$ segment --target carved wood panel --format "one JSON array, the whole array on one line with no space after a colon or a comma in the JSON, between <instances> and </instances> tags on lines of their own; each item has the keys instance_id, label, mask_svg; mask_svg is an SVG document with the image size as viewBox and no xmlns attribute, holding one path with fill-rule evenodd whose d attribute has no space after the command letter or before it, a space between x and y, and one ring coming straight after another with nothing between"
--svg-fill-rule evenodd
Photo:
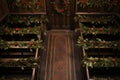
<instances>
[{"instance_id":1,"label":"carved wood panel","mask_svg":"<svg viewBox=\"0 0 120 80\"><path fill-rule=\"evenodd\" d=\"M47 10L49 21L48 27L51 29L72 29L74 25L73 21L75 6L74 8L75 4L74 6L74 0L47 0Z\"/></svg>"},{"instance_id":2,"label":"carved wood panel","mask_svg":"<svg viewBox=\"0 0 120 80\"><path fill-rule=\"evenodd\" d=\"M8 13L8 10L5 0L0 0L0 18L3 16L7 13Z\"/></svg>"}]
</instances>

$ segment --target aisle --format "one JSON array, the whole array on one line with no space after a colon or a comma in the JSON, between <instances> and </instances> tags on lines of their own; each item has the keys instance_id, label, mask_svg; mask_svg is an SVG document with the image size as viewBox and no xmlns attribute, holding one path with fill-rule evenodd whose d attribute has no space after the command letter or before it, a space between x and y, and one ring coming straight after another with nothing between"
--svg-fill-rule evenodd
<instances>
[{"instance_id":1,"label":"aisle","mask_svg":"<svg viewBox=\"0 0 120 80\"><path fill-rule=\"evenodd\" d=\"M72 39L73 35L73 32L68 30L52 30L54 31L50 31L46 34L48 34L47 37L48 35L48 40L46 60L45 71L45 75L44 80L77 80L75 79L76 77L75 69L74 54L74 48L73 37Z\"/></svg>"}]
</instances>

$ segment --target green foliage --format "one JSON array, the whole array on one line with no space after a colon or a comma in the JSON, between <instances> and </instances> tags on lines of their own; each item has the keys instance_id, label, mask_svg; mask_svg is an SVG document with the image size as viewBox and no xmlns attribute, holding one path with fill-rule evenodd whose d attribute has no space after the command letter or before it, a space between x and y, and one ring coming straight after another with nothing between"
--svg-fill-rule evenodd
<instances>
[{"instance_id":1,"label":"green foliage","mask_svg":"<svg viewBox=\"0 0 120 80\"><path fill-rule=\"evenodd\" d=\"M30 80L30 78L26 78L25 76L25 78L21 77L11 77L7 78L6 76L2 76L0 79L1 80Z\"/></svg>"},{"instance_id":2,"label":"green foliage","mask_svg":"<svg viewBox=\"0 0 120 80\"><path fill-rule=\"evenodd\" d=\"M119 26L105 26L108 25L110 23L114 24L118 23L116 21L116 17L112 15L111 16L109 15L104 16L106 15L96 15L98 16L94 15L89 16L91 15L77 15L75 18L75 22L78 22L79 26L80 27L78 31L80 31L81 34L86 34L84 35L90 34L94 35L101 34L112 34L117 35L115 34L120 34ZM77 45L80 46L84 47L85 49L92 48L115 48L120 49L120 41L108 41L102 40L98 38L93 40L85 39L79 36L78 40L77 41ZM87 26L84 24L82 23L87 22L91 24L93 25ZM101 25L101 24L103 25L98 27L96 26Z\"/></svg>"},{"instance_id":3,"label":"green foliage","mask_svg":"<svg viewBox=\"0 0 120 80\"><path fill-rule=\"evenodd\" d=\"M90 22L94 24L94 23L97 24L107 24L109 22L113 23L113 22L117 21L116 20L115 16L111 15L96 15L98 16L94 15L76 15L74 19L75 19L75 22Z\"/></svg>"},{"instance_id":4,"label":"green foliage","mask_svg":"<svg viewBox=\"0 0 120 80\"><path fill-rule=\"evenodd\" d=\"M120 77L114 77L114 78L110 76L111 77L94 77L91 79L96 80L120 80Z\"/></svg>"},{"instance_id":5,"label":"green foliage","mask_svg":"<svg viewBox=\"0 0 120 80\"><path fill-rule=\"evenodd\" d=\"M48 21L47 16L43 15L41 15L37 16L39 15L35 16L36 15L31 16L19 15L9 15L6 20L6 23L5 24L1 24L0 27L1 31L0 32L2 34L12 34L10 35L17 34L22 34L20 35L29 34L39 34L44 31L45 31L47 30L43 30L45 26L44 26Z\"/></svg>"},{"instance_id":6,"label":"green foliage","mask_svg":"<svg viewBox=\"0 0 120 80\"><path fill-rule=\"evenodd\" d=\"M7 23L14 24L21 24L22 23L26 25L31 25L33 23L37 25L38 24L42 25L44 23L48 22L47 16L45 15L39 15L33 16L35 15L31 16L33 15L28 16L22 15L10 15L9 17L8 15L7 22Z\"/></svg>"},{"instance_id":7,"label":"green foliage","mask_svg":"<svg viewBox=\"0 0 120 80\"><path fill-rule=\"evenodd\" d=\"M5 26L4 30L3 28L3 33L1 34L12 34L10 35L17 34L22 34L20 35L29 34L40 34L41 32L41 26L28 27L22 28L16 27L18 28L12 28L8 26Z\"/></svg>"},{"instance_id":8,"label":"green foliage","mask_svg":"<svg viewBox=\"0 0 120 80\"><path fill-rule=\"evenodd\" d=\"M87 26L85 25L81 22L79 23L80 29L76 31L79 31L80 30L81 33L83 33L83 34L92 34L92 35L97 35L97 34L114 34L115 35L115 34L120 34L120 30L119 27L118 28L115 26L115 27L114 26L112 27L112 26L102 26L102 27L99 27L99 28L95 26ZM114 28L113 28L114 27Z\"/></svg>"},{"instance_id":9,"label":"green foliage","mask_svg":"<svg viewBox=\"0 0 120 80\"><path fill-rule=\"evenodd\" d=\"M13 48L39 48L44 49L43 45L42 44L42 40L37 40L36 42L33 38L31 41L8 41L0 40L0 49L4 49Z\"/></svg>"},{"instance_id":10,"label":"green foliage","mask_svg":"<svg viewBox=\"0 0 120 80\"><path fill-rule=\"evenodd\" d=\"M0 49L8 49L9 47L8 43L5 41L1 39L0 40Z\"/></svg>"},{"instance_id":11,"label":"green foliage","mask_svg":"<svg viewBox=\"0 0 120 80\"><path fill-rule=\"evenodd\" d=\"M15 1L11 4L13 5L10 7L14 9L15 7L20 8L24 10L33 10L31 9L38 10L43 10L43 3L41 1L37 0L13 0ZM9 6L10 6L10 5L9 4Z\"/></svg>"},{"instance_id":12,"label":"green foliage","mask_svg":"<svg viewBox=\"0 0 120 80\"><path fill-rule=\"evenodd\" d=\"M12 60L6 61L8 62L3 62L1 58L0 61L0 67L21 67L21 69L24 69L24 67L38 67L39 62L39 58L35 59L34 57L30 57L28 58L21 58L16 61Z\"/></svg>"},{"instance_id":13,"label":"green foliage","mask_svg":"<svg viewBox=\"0 0 120 80\"><path fill-rule=\"evenodd\" d=\"M19 34L21 35L28 34L34 34L39 35L43 32L44 33L43 31L47 31L45 30L43 30L45 26L43 25L45 24L49 21L48 20L46 15L27 15L29 16L25 15L18 15L12 14L14 15L8 15L6 19L6 23L1 23L0 26L1 32L0 30L0 35L4 35L8 34L6 35L11 34L11 35L15 34ZM33 38L31 41L10 41L8 42L1 39L0 40L0 48L2 49L13 48L17 47L15 48L40 48L44 49L43 45L42 44L42 40L37 40L36 42ZM38 39L40 39L39 37Z\"/></svg>"},{"instance_id":14,"label":"green foliage","mask_svg":"<svg viewBox=\"0 0 120 80\"><path fill-rule=\"evenodd\" d=\"M77 5L78 5L83 8L88 7L98 7L99 8L106 7L110 8L116 6L118 4L118 0L77 0Z\"/></svg>"},{"instance_id":15,"label":"green foliage","mask_svg":"<svg viewBox=\"0 0 120 80\"><path fill-rule=\"evenodd\" d=\"M79 36L78 40L77 41L77 45L85 48L85 49L92 48L113 48L117 49L115 48L120 49L120 42L118 41L106 41L99 38L98 38L94 40L90 40L86 38L85 40L84 38Z\"/></svg>"},{"instance_id":16,"label":"green foliage","mask_svg":"<svg viewBox=\"0 0 120 80\"><path fill-rule=\"evenodd\" d=\"M94 57L84 57L81 62L82 65L85 66L93 68L94 67L120 67L120 58L114 58L110 57L106 58L102 57L104 58Z\"/></svg>"}]
</instances>

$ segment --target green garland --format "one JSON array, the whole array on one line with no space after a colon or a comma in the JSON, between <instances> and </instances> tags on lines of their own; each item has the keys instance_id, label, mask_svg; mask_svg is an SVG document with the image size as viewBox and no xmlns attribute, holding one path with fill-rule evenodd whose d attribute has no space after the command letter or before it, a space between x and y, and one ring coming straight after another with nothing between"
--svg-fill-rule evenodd
<instances>
[{"instance_id":1,"label":"green garland","mask_svg":"<svg viewBox=\"0 0 120 80\"><path fill-rule=\"evenodd\" d=\"M75 32L79 31L84 34L90 34L94 35L101 34L115 34L113 35L118 34L120 34L120 29L118 27L117 29L115 25L114 29L113 26L108 26L107 28L103 26L104 27L97 28L94 26L89 26L89 27L84 25L83 23L79 23L80 28L75 30L77 31Z\"/></svg>"},{"instance_id":2,"label":"green garland","mask_svg":"<svg viewBox=\"0 0 120 80\"><path fill-rule=\"evenodd\" d=\"M48 22L48 20L46 15L41 15L37 16L33 15L34 16L29 15L31 16L19 15L9 15L7 19L7 23L14 24L21 24L22 23L26 25L30 25L32 23L38 24L42 24Z\"/></svg>"},{"instance_id":3,"label":"green garland","mask_svg":"<svg viewBox=\"0 0 120 80\"><path fill-rule=\"evenodd\" d=\"M84 38L79 36L78 40L77 41L77 45L81 47L84 47L85 49L94 48L115 48L120 49L120 41L108 41L102 40L98 38L95 40L83 39Z\"/></svg>"},{"instance_id":4,"label":"green garland","mask_svg":"<svg viewBox=\"0 0 120 80\"><path fill-rule=\"evenodd\" d=\"M7 42L1 39L0 40L0 49L7 49L9 46Z\"/></svg>"},{"instance_id":5,"label":"green garland","mask_svg":"<svg viewBox=\"0 0 120 80\"><path fill-rule=\"evenodd\" d=\"M105 58L91 57L84 57L81 62L82 65L85 66L93 68L94 67L120 67L120 58L113 58L111 57Z\"/></svg>"},{"instance_id":6,"label":"green garland","mask_svg":"<svg viewBox=\"0 0 120 80\"><path fill-rule=\"evenodd\" d=\"M118 0L77 0L77 5L78 5L83 8L88 7L96 7L100 8L105 7L111 8L118 5L119 1L118 3Z\"/></svg>"},{"instance_id":7,"label":"green garland","mask_svg":"<svg viewBox=\"0 0 120 80\"><path fill-rule=\"evenodd\" d=\"M31 41L8 41L0 40L0 49L4 49L13 48L39 48L44 49L44 46L42 44L42 40L37 40L36 42L33 38Z\"/></svg>"},{"instance_id":8,"label":"green garland","mask_svg":"<svg viewBox=\"0 0 120 80\"><path fill-rule=\"evenodd\" d=\"M1 26L0 30L1 28L2 30L1 35L2 34L12 34L10 35L17 34L22 34L20 35L29 34L38 34L39 35L40 34L42 30L40 29L42 29L41 26L30 27L20 28L19 27L13 28L6 26ZM2 28L3 28L4 29L2 29Z\"/></svg>"},{"instance_id":9,"label":"green garland","mask_svg":"<svg viewBox=\"0 0 120 80\"><path fill-rule=\"evenodd\" d=\"M23 34L21 35L28 34L40 34L40 32L44 32L45 34L45 29L44 31L45 27L44 29L45 25L44 27L45 23L49 22L48 21L47 17L48 16L44 15L36 16L38 15L34 16L36 15L31 16L19 15L8 15L7 20L6 18L6 23L3 24L2 22L0 25L0 30L1 28L0 33L3 34L12 34L10 35L15 34ZM17 26L14 26L15 25Z\"/></svg>"},{"instance_id":10,"label":"green garland","mask_svg":"<svg viewBox=\"0 0 120 80\"><path fill-rule=\"evenodd\" d=\"M90 34L94 35L99 34L118 34L120 33L119 28L116 28L115 26L115 28L107 26L108 27L103 27L105 26L98 28L94 26L86 26L81 22L89 22L93 24L108 24L108 22L111 22L112 23L116 21L116 20L115 16L111 15L112 16L106 15L108 16L96 15L98 16L94 15L90 16L91 15L77 15L75 18L75 22L78 22L80 27L79 29L81 33L86 34ZM85 49L92 48L108 48L112 47L113 48L118 48L119 50L120 46L120 42L118 41L108 41L102 40L97 38L96 40L92 40L84 39L83 38L79 36L78 40L77 41L78 44L76 45L84 47Z\"/></svg>"},{"instance_id":11,"label":"green garland","mask_svg":"<svg viewBox=\"0 0 120 80\"><path fill-rule=\"evenodd\" d=\"M30 78L25 78L17 77L13 77L8 79L8 78L4 76L0 78L0 80L30 80Z\"/></svg>"},{"instance_id":12,"label":"green garland","mask_svg":"<svg viewBox=\"0 0 120 80\"><path fill-rule=\"evenodd\" d=\"M45 6L42 1L43 0L39 1L41 0L14 0L12 4L11 2L11 5L8 4L9 7L13 9L19 8L25 11L30 11L28 10L33 11L31 10L38 11L43 11L44 10L44 6Z\"/></svg>"},{"instance_id":13,"label":"green garland","mask_svg":"<svg viewBox=\"0 0 120 80\"><path fill-rule=\"evenodd\" d=\"M13 61L11 61L3 62L1 58L0 60L0 67L22 67L20 68L24 69L24 67L38 67L39 62L39 58L35 59L34 57L30 57L28 58L24 59L26 58L21 58L16 61L11 60Z\"/></svg>"},{"instance_id":14,"label":"green garland","mask_svg":"<svg viewBox=\"0 0 120 80\"><path fill-rule=\"evenodd\" d=\"M76 15L74 19L76 23L77 22L91 22L92 24L96 24L94 23L99 24L108 24L106 23L111 22L112 23L116 21L116 20L115 16L111 15L112 16L108 15L104 16L106 15L96 15L98 16L92 15Z\"/></svg>"},{"instance_id":15,"label":"green garland","mask_svg":"<svg viewBox=\"0 0 120 80\"><path fill-rule=\"evenodd\" d=\"M120 77L94 77L90 80L120 80Z\"/></svg>"}]
</instances>

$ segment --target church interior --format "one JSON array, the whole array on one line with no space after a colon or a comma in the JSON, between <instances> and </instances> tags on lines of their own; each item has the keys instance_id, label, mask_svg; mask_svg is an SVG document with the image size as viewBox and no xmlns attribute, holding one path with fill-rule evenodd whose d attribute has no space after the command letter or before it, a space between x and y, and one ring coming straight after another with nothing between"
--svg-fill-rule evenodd
<instances>
[{"instance_id":1,"label":"church interior","mask_svg":"<svg viewBox=\"0 0 120 80\"><path fill-rule=\"evenodd\" d=\"M120 80L120 0L0 0L0 80Z\"/></svg>"}]
</instances>

